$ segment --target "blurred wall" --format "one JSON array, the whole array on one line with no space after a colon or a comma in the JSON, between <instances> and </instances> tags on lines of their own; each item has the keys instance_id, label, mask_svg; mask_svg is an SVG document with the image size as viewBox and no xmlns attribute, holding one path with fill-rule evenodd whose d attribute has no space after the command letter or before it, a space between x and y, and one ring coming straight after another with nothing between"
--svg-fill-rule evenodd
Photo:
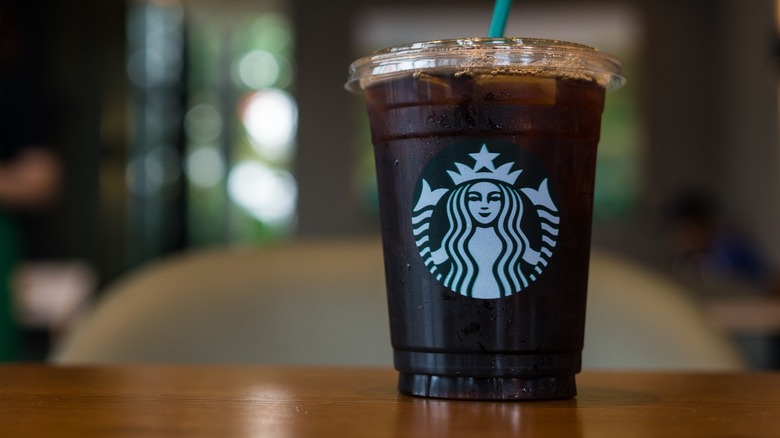
<instances>
[{"instance_id":1,"label":"blurred wall","mask_svg":"<svg viewBox=\"0 0 780 438\"><path fill-rule=\"evenodd\" d=\"M31 86L41 90L42 105L50 109L49 123L37 127L51 142L50 146L61 162L63 171L61 192L56 204L50 209L30 213L21 217L26 226L27 256L40 259L82 259L94 264L107 277L118 275L124 268L123 172L122 167L126 137L126 107L124 57L124 3L116 1L82 0L75 2L60 0L39 0L20 3L23 23L31 39L29 48L39 70L31 78Z\"/></svg>"},{"instance_id":2,"label":"blurred wall","mask_svg":"<svg viewBox=\"0 0 780 438\"><path fill-rule=\"evenodd\" d=\"M780 223L780 196L778 126L777 73L772 63L777 37L774 21L774 2L726 0L680 2L664 0L640 3L647 22L643 65L644 79L644 107L647 124L647 147L644 153L644 201L647 214L660 220L668 206L681 192L695 190L710 196L720 205L723 216L758 244L772 259L776 265L780 264L780 235L776 224Z\"/></svg>"},{"instance_id":3,"label":"blurred wall","mask_svg":"<svg viewBox=\"0 0 780 438\"><path fill-rule=\"evenodd\" d=\"M345 235L379 229L375 219L365 215L360 206L351 172L357 160L355 108L360 108L357 96L349 95L343 88L349 65L355 55L351 52L353 20L360 7L372 3L343 0L324 4L311 0L293 0L294 21L296 29L297 97L299 109L298 153L296 163L296 173L299 179L299 207L298 232L302 235Z\"/></svg>"},{"instance_id":4,"label":"blurred wall","mask_svg":"<svg viewBox=\"0 0 780 438\"><path fill-rule=\"evenodd\" d=\"M725 208L725 213L750 234L780 265L780 206L775 200L780 199L778 143L777 72L771 63L776 37L773 0L704 0L686 1L660 0L604 1L593 4L635 5L640 15L643 31L641 105L646 123L642 175L642 198L632 224L620 224L627 232L605 242L615 246L651 244L656 235L635 230L662 219L666 205L685 189L698 188L714 196ZM52 73L50 77L62 116L58 147L66 166L66 185L62 204L50 219L52 238L48 241L52 255L87 259L96 265L104 282L113 279L130 267L127 256L127 191L124 177L131 126L126 68L126 3L121 1L81 0L49 0L38 2L55 16L48 42ZM363 100L342 90L350 61L366 53L354 53L354 19L367 7L418 6L417 0L342 0L326 3L314 0L290 0L296 32L296 95L299 106L298 154L295 165L299 183L299 218L297 234L303 236L364 234L378 231L377 220L361 208L351 171L355 164L355 135ZM461 5L490 8L481 0L428 0L425 5L446 8ZM528 4L567 6L571 2L527 0Z\"/></svg>"},{"instance_id":5,"label":"blurred wall","mask_svg":"<svg viewBox=\"0 0 780 438\"><path fill-rule=\"evenodd\" d=\"M126 198L124 167L126 157L128 101L125 61L125 4L119 1L81 0L77 2L51 0L55 17L50 44L53 57L53 71L50 77L58 91L53 96L59 107L60 141L55 146L60 151L65 171L62 205L53 218L53 225L59 237L51 243L57 257L87 259L97 267L102 280L111 279L125 270Z\"/></svg>"},{"instance_id":6,"label":"blurred wall","mask_svg":"<svg viewBox=\"0 0 780 438\"><path fill-rule=\"evenodd\" d=\"M723 209L723 215L770 255L775 264L780 264L780 232L775 225L780 221L780 207L774 200L780 199L777 92L776 72L771 63L776 40L774 1L770 0L701 0L680 2L672 0L638 0L630 1L591 1L596 5L632 5L637 9L642 25L641 76L639 85L645 132L639 207L630 223L606 224L604 244L635 253L659 244L661 229L670 204L683 192L696 190L712 197ZM374 7L417 6L417 2L388 0L340 1L323 8L315 0L295 0L298 41L300 124L298 173L300 177L300 234L347 234L376 227L355 208L350 178L330 172L330 168L351 162L355 139L351 137L355 122L349 115L363 104L359 96L348 96L341 88L349 62L366 53L349 53L354 44L350 39L355 17L363 10ZM429 0L425 7L441 5L442 10L459 5L474 6L475 1ZM528 1L523 3L566 7L569 1Z\"/></svg>"}]
</instances>

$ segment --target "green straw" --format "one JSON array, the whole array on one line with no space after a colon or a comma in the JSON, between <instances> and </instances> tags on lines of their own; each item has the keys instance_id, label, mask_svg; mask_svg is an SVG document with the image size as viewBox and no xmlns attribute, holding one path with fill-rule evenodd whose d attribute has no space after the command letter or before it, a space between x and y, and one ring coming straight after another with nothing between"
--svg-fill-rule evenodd
<instances>
[{"instance_id":1,"label":"green straw","mask_svg":"<svg viewBox=\"0 0 780 438\"><path fill-rule=\"evenodd\" d=\"M487 36L490 38L496 38L503 37L506 23L511 6L512 0L496 0L492 18Z\"/></svg>"}]
</instances>

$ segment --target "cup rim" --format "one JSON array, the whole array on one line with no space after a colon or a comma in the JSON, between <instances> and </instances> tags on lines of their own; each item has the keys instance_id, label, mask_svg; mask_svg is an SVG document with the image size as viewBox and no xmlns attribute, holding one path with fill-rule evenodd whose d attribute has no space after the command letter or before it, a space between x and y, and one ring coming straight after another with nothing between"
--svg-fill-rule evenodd
<instances>
[{"instance_id":1,"label":"cup rim","mask_svg":"<svg viewBox=\"0 0 780 438\"><path fill-rule=\"evenodd\" d=\"M596 81L608 90L617 89L625 83L620 59L590 46L560 40L516 37L495 38L461 38L425 41L381 49L367 56L358 59L350 65L348 78L345 87L350 92L359 93L374 81L432 69L444 70L467 69L475 70L516 69L525 69L549 75L558 74L562 76L575 72Z\"/></svg>"}]
</instances>

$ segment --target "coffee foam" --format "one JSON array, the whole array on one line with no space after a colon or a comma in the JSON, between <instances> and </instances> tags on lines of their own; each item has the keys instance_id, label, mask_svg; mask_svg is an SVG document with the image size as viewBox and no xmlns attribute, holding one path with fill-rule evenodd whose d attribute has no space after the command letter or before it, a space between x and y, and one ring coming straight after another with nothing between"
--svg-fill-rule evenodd
<instances>
[{"instance_id":1,"label":"coffee foam","mask_svg":"<svg viewBox=\"0 0 780 438\"><path fill-rule=\"evenodd\" d=\"M456 78L472 76L489 75L496 76L501 75L530 76L591 82L596 81L604 86L609 79L606 75L588 70L584 67L581 61L564 57L543 60L525 65L497 65L496 55L492 53L474 54L464 61L457 67L448 67L444 66L417 70L413 74L417 79L429 71L434 74L439 73L445 73L453 74Z\"/></svg>"},{"instance_id":2,"label":"coffee foam","mask_svg":"<svg viewBox=\"0 0 780 438\"><path fill-rule=\"evenodd\" d=\"M571 80L576 80L592 82L597 80L592 74L576 70L569 70L562 68L552 68L532 67L528 67L492 68L493 69L476 68L470 68L461 70L454 73L454 77L489 75L496 76L500 75L531 76L545 78L551 78Z\"/></svg>"},{"instance_id":3,"label":"coffee foam","mask_svg":"<svg viewBox=\"0 0 780 438\"><path fill-rule=\"evenodd\" d=\"M491 68L477 67L479 68L466 68L450 73L443 69L438 69L434 71L428 70L417 70L412 73L413 78L430 80L432 78L436 78L436 73L446 73L451 74L456 78L484 76L527 76L544 78L591 82L597 81L593 74L576 70L569 70L561 68L552 68L532 67Z\"/></svg>"}]
</instances>

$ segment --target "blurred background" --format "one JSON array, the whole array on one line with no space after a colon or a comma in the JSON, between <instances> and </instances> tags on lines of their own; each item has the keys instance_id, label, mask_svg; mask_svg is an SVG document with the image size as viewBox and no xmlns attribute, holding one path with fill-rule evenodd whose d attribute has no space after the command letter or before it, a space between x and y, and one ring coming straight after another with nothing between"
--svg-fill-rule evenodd
<instances>
[{"instance_id":1,"label":"blurred background","mask_svg":"<svg viewBox=\"0 0 780 438\"><path fill-rule=\"evenodd\" d=\"M79 309L98 298L103 288L134 268L177 252L222 245L267 245L300 238L369 236L378 234L377 204L370 141L361 98L343 91L349 62L379 48L413 41L485 34L493 2L470 0L338 0L324 3L312 0L0 0L0 128L0 215L2 256L19 261L5 275L11 285L6 320L7 360L42 360ZM573 40L622 57L628 86L608 95L599 154L594 219L594 244L683 282L720 325L729 330L756 368L778 368L780 314L770 301L741 308L742 319L734 317L732 298L779 296L780 286L780 142L778 105L780 77L779 3L774 0L724 0L544 1L528 0L515 3L506 34ZM34 203L3 199L2 177L21 157L38 156L41 186L51 185Z\"/></svg>"}]
</instances>

